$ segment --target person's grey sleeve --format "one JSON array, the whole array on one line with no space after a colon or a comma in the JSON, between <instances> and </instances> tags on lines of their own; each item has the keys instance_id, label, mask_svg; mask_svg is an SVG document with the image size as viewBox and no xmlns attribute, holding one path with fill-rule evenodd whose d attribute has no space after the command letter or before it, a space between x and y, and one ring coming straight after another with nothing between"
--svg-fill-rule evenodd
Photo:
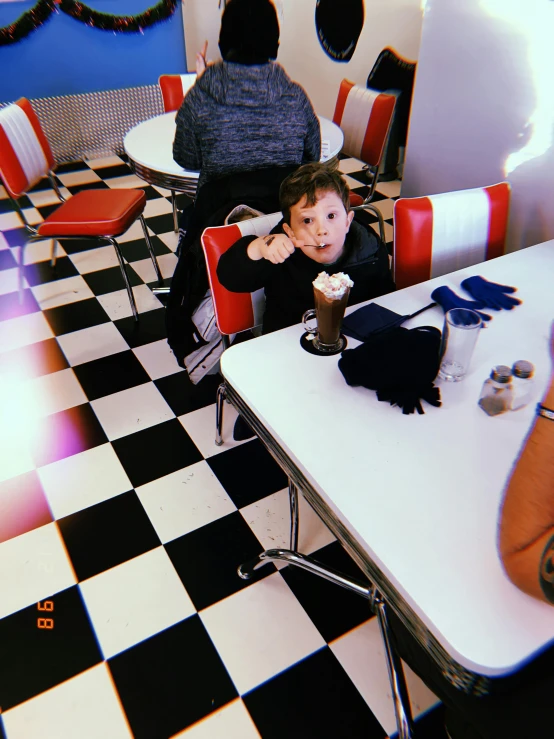
<instances>
[{"instance_id":1,"label":"person's grey sleeve","mask_svg":"<svg viewBox=\"0 0 554 739\"><path fill-rule=\"evenodd\" d=\"M191 171L200 171L202 167L202 158L200 145L197 136L198 127L193 107L193 102L189 98L193 93L192 89L183 102L176 116L176 131L173 146L173 157L176 163L185 169Z\"/></svg>"},{"instance_id":2,"label":"person's grey sleeve","mask_svg":"<svg viewBox=\"0 0 554 739\"><path fill-rule=\"evenodd\" d=\"M316 162L320 161L321 155L321 136L319 120L310 101L306 98L305 103L307 122L307 132L304 144L304 151L303 162Z\"/></svg>"},{"instance_id":3,"label":"person's grey sleeve","mask_svg":"<svg viewBox=\"0 0 554 739\"><path fill-rule=\"evenodd\" d=\"M257 236L243 236L220 257L217 268L217 275L220 282L225 288L232 292L252 292L264 287L271 277L272 271L277 267L266 259L254 260L250 259L247 253L247 247Z\"/></svg>"}]
</instances>

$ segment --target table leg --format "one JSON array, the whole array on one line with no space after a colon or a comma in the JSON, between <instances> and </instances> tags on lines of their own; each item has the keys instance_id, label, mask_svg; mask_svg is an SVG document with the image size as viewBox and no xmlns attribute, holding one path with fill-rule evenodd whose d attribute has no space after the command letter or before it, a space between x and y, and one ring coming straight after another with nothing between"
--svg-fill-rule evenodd
<instances>
[{"instance_id":1,"label":"table leg","mask_svg":"<svg viewBox=\"0 0 554 739\"><path fill-rule=\"evenodd\" d=\"M171 190L171 200L173 216L174 230L175 233L178 233L179 229L178 222L178 214L176 198L176 192L173 190Z\"/></svg>"},{"instance_id":2,"label":"table leg","mask_svg":"<svg viewBox=\"0 0 554 739\"><path fill-rule=\"evenodd\" d=\"M290 516L290 549L295 552L298 551L299 531L299 494L296 485L289 478L288 492L289 490Z\"/></svg>"}]
</instances>

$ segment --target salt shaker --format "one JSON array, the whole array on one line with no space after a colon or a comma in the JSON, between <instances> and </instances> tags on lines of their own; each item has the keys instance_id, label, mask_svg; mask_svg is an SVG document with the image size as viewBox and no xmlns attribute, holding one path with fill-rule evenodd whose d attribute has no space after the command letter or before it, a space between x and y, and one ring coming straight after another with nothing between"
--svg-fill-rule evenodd
<instances>
[{"instance_id":1,"label":"salt shaker","mask_svg":"<svg viewBox=\"0 0 554 739\"><path fill-rule=\"evenodd\" d=\"M512 373L510 367L503 365L499 365L492 369L490 377L484 382L478 404L488 415L493 416L503 413L511 409L513 400Z\"/></svg>"},{"instance_id":2,"label":"salt shaker","mask_svg":"<svg viewBox=\"0 0 554 739\"><path fill-rule=\"evenodd\" d=\"M512 410L517 410L527 405L532 398L534 387L534 381L533 376L534 372L534 368L533 364L525 360L520 360L515 362L512 368L513 378L512 382L513 390Z\"/></svg>"}]
</instances>

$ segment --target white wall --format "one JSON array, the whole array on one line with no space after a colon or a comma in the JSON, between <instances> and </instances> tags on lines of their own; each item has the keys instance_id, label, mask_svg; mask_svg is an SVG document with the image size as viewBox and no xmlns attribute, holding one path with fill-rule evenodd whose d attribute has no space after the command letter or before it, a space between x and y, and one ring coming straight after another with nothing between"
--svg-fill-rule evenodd
<instances>
[{"instance_id":1,"label":"white wall","mask_svg":"<svg viewBox=\"0 0 554 739\"><path fill-rule=\"evenodd\" d=\"M402 191L408 197L486 185L507 179L513 187L508 250L513 251L554 237L554 98L552 76L554 65L554 1L546 0L427 0L412 109Z\"/></svg>"},{"instance_id":2,"label":"white wall","mask_svg":"<svg viewBox=\"0 0 554 739\"><path fill-rule=\"evenodd\" d=\"M421 27L421 0L365 0L365 23L352 59L345 64L334 61L326 55L318 41L315 24L316 0L274 0L279 15L281 35L278 59L292 78L304 86L317 112L326 117L332 117L340 81L345 77L364 86L368 75L380 51L387 46L392 46L403 56L412 60L417 60ZM188 69L194 69L195 54L206 38L209 42L208 55L213 59L219 58L217 43L219 33L220 13L216 0L188 0L184 5L184 20Z\"/></svg>"}]
</instances>

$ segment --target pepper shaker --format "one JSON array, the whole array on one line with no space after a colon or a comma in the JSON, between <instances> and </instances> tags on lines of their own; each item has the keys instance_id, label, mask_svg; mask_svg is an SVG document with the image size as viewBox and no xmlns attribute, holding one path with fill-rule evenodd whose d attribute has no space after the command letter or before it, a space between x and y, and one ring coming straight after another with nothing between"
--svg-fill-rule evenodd
<instances>
[{"instance_id":1,"label":"pepper shaker","mask_svg":"<svg viewBox=\"0 0 554 739\"><path fill-rule=\"evenodd\" d=\"M492 369L490 377L484 382L478 404L488 415L493 416L503 413L511 409L513 400L512 373L510 367L503 365L499 365Z\"/></svg>"}]
</instances>

